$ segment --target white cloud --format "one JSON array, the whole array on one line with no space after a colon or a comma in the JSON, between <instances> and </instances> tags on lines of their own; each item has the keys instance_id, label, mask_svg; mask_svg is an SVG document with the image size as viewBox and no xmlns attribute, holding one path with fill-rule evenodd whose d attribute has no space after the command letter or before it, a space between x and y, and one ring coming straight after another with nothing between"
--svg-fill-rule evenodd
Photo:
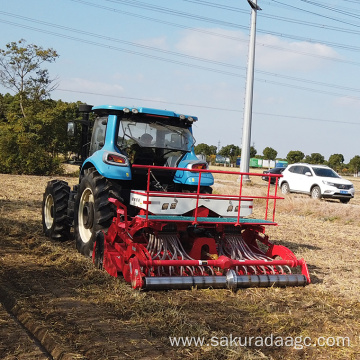
<instances>
[{"instance_id":1,"label":"white cloud","mask_svg":"<svg viewBox=\"0 0 360 360\"><path fill-rule=\"evenodd\" d=\"M330 47L322 44L300 41L294 41L290 42L272 35L262 35L257 37L256 58L256 63L258 67L262 69L273 70L285 69L286 70L313 70L322 67L326 60L320 58L317 56L340 58L336 51Z\"/></svg>"},{"instance_id":2,"label":"white cloud","mask_svg":"<svg viewBox=\"0 0 360 360\"><path fill-rule=\"evenodd\" d=\"M115 81L120 81L124 83L130 82L134 82L140 83L144 81L145 79L145 77L143 73L136 73L132 74L120 73L116 72L112 77Z\"/></svg>"},{"instance_id":3,"label":"white cloud","mask_svg":"<svg viewBox=\"0 0 360 360\"><path fill-rule=\"evenodd\" d=\"M189 55L218 61L231 60L235 59L234 63L237 63L236 58L247 53L248 44L246 40L247 38L241 31L230 31L222 29L218 29L206 29L207 33L189 31L185 31L183 38L175 45L177 50ZM224 37L213 35L209 35L209 32L220 34ZM226 37L239 38L239 41L235 41Z\"/></svg>"},{"instance_id":4,"label":"white cloud","mask_svg":"<svg viewBox=\"0 0 360 360\"><path fill-rule=\"evenodd\" d=\"M167 50L169 47L167 43L167 38L164 36L161 37L145 39L137 41L137 43L147 46L149 46L159 48L165 50Z\"/></svg>"},{"instance_id":5,"label":"white cloud","mask_svg":"<svg viewBox=\"0 0 360 360\"><path fill-rule=\"evenodd\" d=\"M285 101L283 97L269 96L268 96L263 99L262 101L261 97L259 100L263 102L264 104L271 105L281 105L285 103Z\"/></svg>"},{"instance_id":6,"label":"white cloud","mask_svg":"<svg viewBox=\"0 0 360 360\"><path fill-rule=\"evenodd\" d=\"M360 108L360 104L359 99L352 98L344 96L345 97L340 97L335 100L335 104L341 107L345 107L346 108L350 107L359 109ZM354 94L354 96L357 96L357 94Z\"/></svg>"},{"instance_id":7,"label":"white cloud","mask_svg":"<svg viewBox=\"0 0 360 360\"><path fill-rule=\"evenodd\" d=\"M256 64L257 68L265 70L293 70L302 71L313 70L324 66L325 60L315 56L332 57L340 58L337 52L328 46L321 44L303 41L290 41L271 35L258 35L256 42ZM226 62L242 66L247 64L249 35L239 31L231 31L216 29L206 29L206 34L199 32L185 31L183 37L175 46L177 50L189 55L213 60ZM225 37L213 35L209 35L208 32L218 33ZM238 42L228 38L238 38ZM308 56L304 54L309 54L314 56Z\"/></svg>"},{"instance_id":8,"label":"white cloud","mask_svg":"<svg viewBox=\"0 0 360 360\"><path fill-rule=\"evenodd\" d=\"M93 81L81 78L67 78L69 79L64 79L60 81L59 88L73 91L77 91L81 92L82 91L98 93L103 94L115 95L120 93L124 93L124 87L120 85L115 84L111 84L103 82Z\"/></svg>"}]
</instances>

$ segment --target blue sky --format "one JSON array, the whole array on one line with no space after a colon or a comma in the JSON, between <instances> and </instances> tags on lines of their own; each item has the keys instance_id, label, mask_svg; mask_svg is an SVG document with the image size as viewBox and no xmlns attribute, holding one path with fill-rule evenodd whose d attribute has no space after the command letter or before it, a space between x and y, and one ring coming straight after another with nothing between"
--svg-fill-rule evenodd
<instances>
[{"instance_id":1,"label":"blue sky","mask_svg":"<svg viewBox=\"0 0 360 360\"><path fill-rule=\"evenodd\" d=\"M61 55L56 62L47 66L52 76L58 78L58 89L52 93L52 98L67 101L81 101L96 105L107 104L154 107L199 116L194 132L197 142L221 147L232 143L241 147L245 82L249 40L250 8L246 0L96 0L3 0L0 15L0 48L4 48L6 43L24 38L27 42L54 49ZM260 154L267 145L278 151L278 157L285 157L290 150L301 150L306 156L319 151L326 159L333 153L343 153L346 162L360 153L359 139L360 80L360 0L291 0L257 0L262 11L258 11L253 113L251 142ZM2 93L7 91L0 87Z\"/></svg>"}]
</instances>

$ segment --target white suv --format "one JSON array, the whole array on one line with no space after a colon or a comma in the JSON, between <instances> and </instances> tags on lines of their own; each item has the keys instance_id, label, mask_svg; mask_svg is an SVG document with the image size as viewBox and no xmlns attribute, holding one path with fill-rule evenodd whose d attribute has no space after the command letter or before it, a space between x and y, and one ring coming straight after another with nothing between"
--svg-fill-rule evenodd
<instances>
[{"instance_id":1,"label":"white suv","mask_svg":"<svg viewBox=\"0 0 360 360\"><path fill-rule=\"evenodd\" d=\"M308 194L313 198L317 199L324 198L329 198L338 199L343 203L348 203L354 196L354 188L352 183L338 175L335 171L328 167L323 165L314 165L302 163L296 163L288 166L282 173L283 177L279 179L279 185L283 194L294 192Z\"/></svg>"}]
</instances>

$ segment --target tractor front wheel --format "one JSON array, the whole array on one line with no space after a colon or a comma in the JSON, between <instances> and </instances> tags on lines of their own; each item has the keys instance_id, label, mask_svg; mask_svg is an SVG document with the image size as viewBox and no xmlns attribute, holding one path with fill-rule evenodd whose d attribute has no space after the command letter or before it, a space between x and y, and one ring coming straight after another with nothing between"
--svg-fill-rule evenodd
<instances>
[{"instance_id":1,"label":"tractor front wheel","mask_svg":"<svg viewBox=\"0 0 360 360\"><path fill-rule=\"evenodd\" d=\"M43 230L46 236L52 239L60 241L67 240L70 235L70 222L67 215L68 201L70 192L70 188L65 181L57 180L53 180L48 182L43 198L42 207L42 220Z\"/></svg>"},{"instance_id":2,"label":"tractor front wheel","mask_svg":"<svg viewBox=\"0 0 360 360\"><path fill-rule=\"evenodd\" d=\"M92 256L93 249L96 237L96 233L101 230L106 232L116 214L116 210L113 204L108 201L109 196L115 198L121 201L119 186L116 186L111 180L107 179L99 174L96 169L91 168L85 170L76 195L74 213L74 231L76 242L76 246L79 252L87 256Z\"/></svg>"}]
</instances>

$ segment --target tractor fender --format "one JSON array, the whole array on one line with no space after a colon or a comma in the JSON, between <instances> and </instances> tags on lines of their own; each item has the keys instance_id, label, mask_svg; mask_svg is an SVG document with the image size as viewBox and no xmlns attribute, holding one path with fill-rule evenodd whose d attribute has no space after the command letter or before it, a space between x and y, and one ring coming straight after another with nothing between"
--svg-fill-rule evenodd
<instances>
[{"instance_id":1,"label":"tractor fender","mask_svg":"<svg viewBox=\"0 0 360 360\"><path fill-rule=\"evenodd\" d=\"M198 185L199 181L199 173L189 171L177 170L174 176L174 182L179 184L190 185ZM191 153L186 154L184 158L179 162L178 167L181 168L187 168L188 165L198 161L201 162L192 151ZM214 184L214 176L210 173L202 173L201 178L201 186L210 186Z\"/></svg>"},{"instance_id":2,"label":"tractor fender","mask_svg":"<svg viewBox=\"0 0 360 360\"><path fill-rule=\"evenodd\" d=\"M105 151L99 150L94 153L93 155L86 159L81 168L81 174L83 174L84 170L88 168L93 167L99 172L99 174L106 178L110 179L119 180L132 180L131 168L129 164L120 166L116 165L111 165L104 162L103 158Z\"/></svg>"}]
</instances>

